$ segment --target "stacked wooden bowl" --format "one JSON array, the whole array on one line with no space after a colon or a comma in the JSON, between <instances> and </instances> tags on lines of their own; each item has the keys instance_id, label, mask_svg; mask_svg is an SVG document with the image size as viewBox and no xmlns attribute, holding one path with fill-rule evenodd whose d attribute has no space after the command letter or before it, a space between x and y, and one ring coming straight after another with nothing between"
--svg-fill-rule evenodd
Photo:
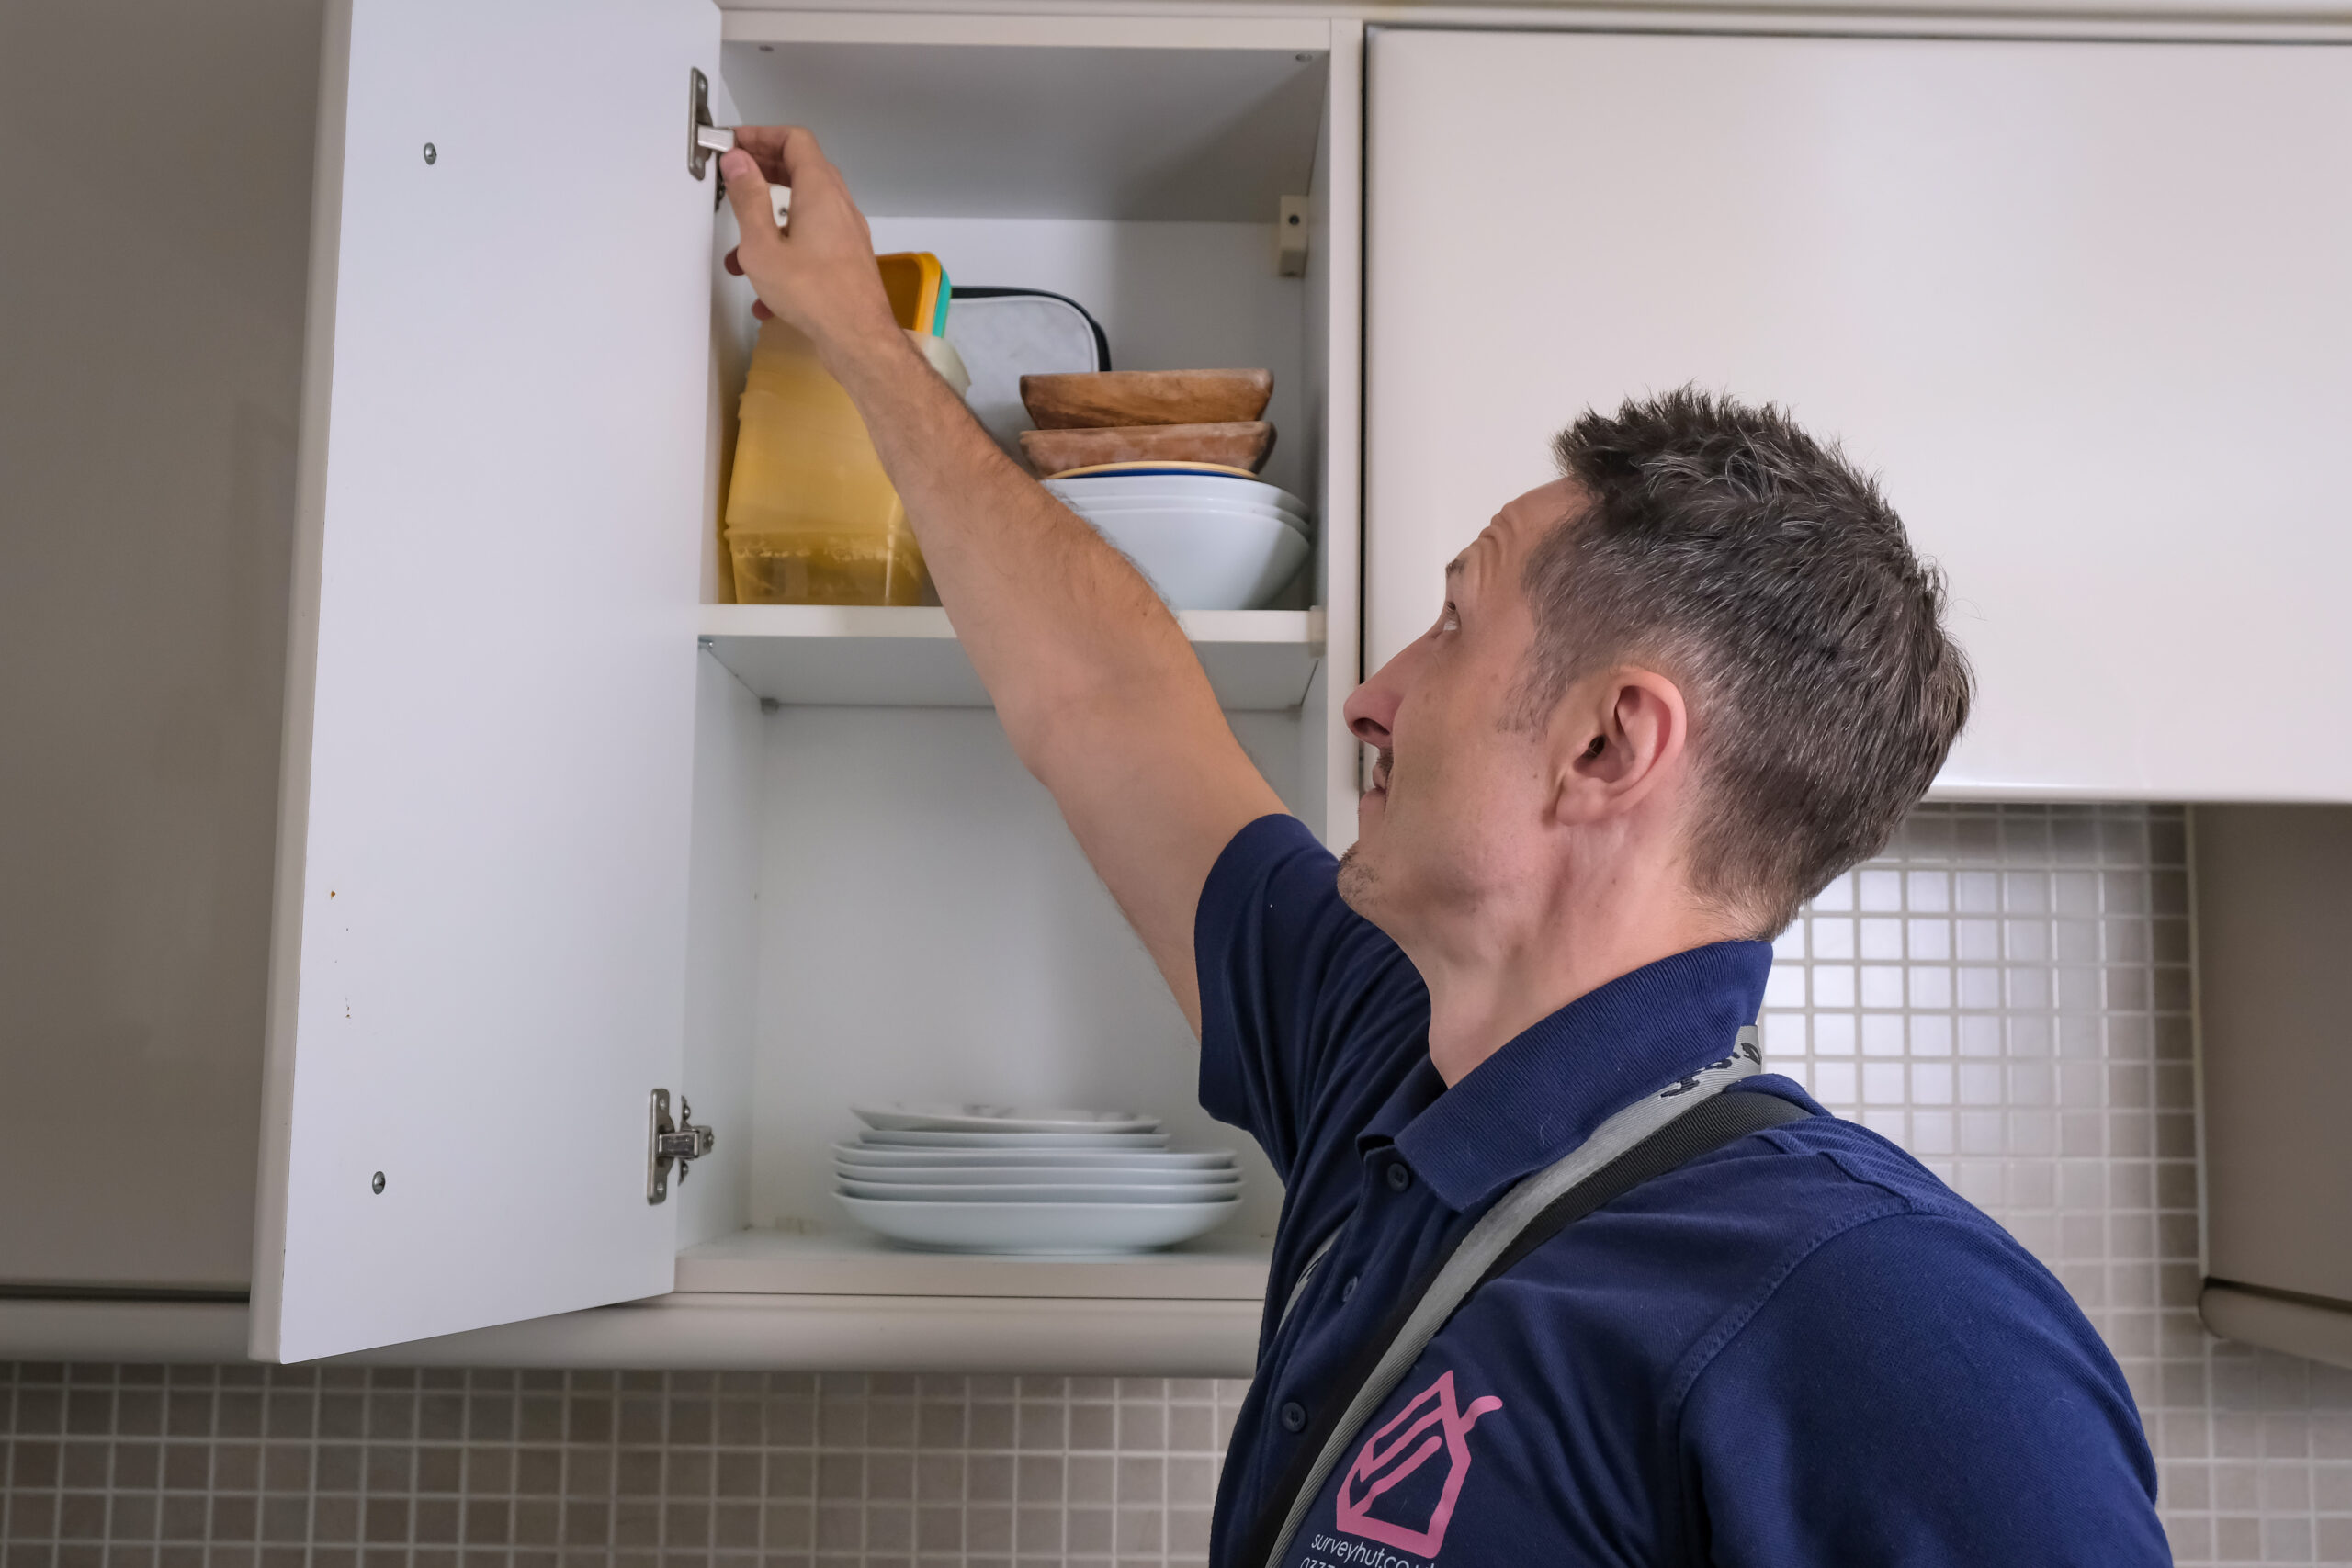
<instances>
[{"instance_id":1,"label":"stacked wooden bowl","mask_svg":"<svg viewBox=\"0 0 2352 1568\"><path fill-rule=\"evenodd\" d=\"M1020 434L1022 449L1039 477L1050 478L1083 469L1137 463L1205 465L1252 475L1260 470L1273 446L1275 429L1261 418L1273 389L1271 370L1117 371L1023 376L1019 384L1023 403L1037 427Z\"/></svg>"}]
</instances>

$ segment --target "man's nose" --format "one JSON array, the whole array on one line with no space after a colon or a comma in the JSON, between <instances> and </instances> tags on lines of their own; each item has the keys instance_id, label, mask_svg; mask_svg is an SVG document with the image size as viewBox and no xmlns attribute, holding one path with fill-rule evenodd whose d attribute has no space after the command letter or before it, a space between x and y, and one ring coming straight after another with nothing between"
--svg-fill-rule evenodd
<instances>
[{"instance_id":1,"label":"man's nose","mask_svg":"<svg viewBox=\"0 0 2352 1568\"><path fill-rule=\"evenodd\" d=\"M1393 722L1407 682L1408 649L1394 657L1350 695L1343 705L1343 714L1351 731L1363 743L1385 750L1391 744Z\"/></svg>"}]
</instances>

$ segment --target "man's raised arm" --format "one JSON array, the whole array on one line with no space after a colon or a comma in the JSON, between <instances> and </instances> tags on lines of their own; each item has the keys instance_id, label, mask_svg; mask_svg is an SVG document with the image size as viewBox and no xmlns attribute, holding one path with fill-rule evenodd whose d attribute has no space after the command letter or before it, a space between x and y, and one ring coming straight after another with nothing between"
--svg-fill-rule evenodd
<instances>
[{"instance_id":1,"label":"man's raised arm","mask_svg":"<svg viewBox=\"0 0 2352 1568\"><path fill-rule=\"evenodd\" d=\"M1190 1021L1200 1027L1192 928L1199 895L1216 856L1242 825L1284 807L1240 748L1182 631L1136 568L1008 458L898 329L879 276L866 224L840 175L805 129L741 128L721 167L743 235L729 266L752 281L763 308L809 335L825 367L851 393L906 509L941 598L1020 758L1051 792L1082 848L1153 956ZM769 183L792 187L790 231L780 233L770 216Z\"/></svg>"}]
</instances>

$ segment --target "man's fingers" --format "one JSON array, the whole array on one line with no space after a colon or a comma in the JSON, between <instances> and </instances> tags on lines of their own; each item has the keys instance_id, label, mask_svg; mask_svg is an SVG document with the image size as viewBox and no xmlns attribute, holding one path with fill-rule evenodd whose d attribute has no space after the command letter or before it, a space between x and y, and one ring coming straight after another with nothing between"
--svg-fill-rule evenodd
<instances>
[{"instance_id":1,"label":"man's fingers","mask_svg":"<svg viewBox=\"0 0 2352 1568\"><path fill-rule=\"evenodd\" d=\"M744 275L738 250L731 248L723 260L723 267L729 274L740 276Z\"/></svg>"},{"instance_id":2,"label":"man's fingers","mask_svg":"<svg viewBox=\"0 0 2352 1568\"><path fill-rule=\"evenodd\" d=\"M752 156L738 148L723 155L720 165L725 179L727 195L738 222L740 237L738 251L747 248L756 252L775 246L780 239L767 184ZM741 274L742 269L740 261L730 255L729 270Z\"/></svg>"},{"instance_id":3,"label":"man's fingers","mask_svg":"<svg viewBox=\"0 0 2352 1568\"><path fill-rule=\"evenodd\" d=\"M739 126L736 130L737 146L757 160L764 175L773 183L793 185L797 167L795 138L811 149L815 144L813 136L802 128L787 126Z\"/></svg>"},{"instance_id":4,"label":"man's fingers","mask_svg":"<svg viewBox=\"0 0 2352 1568\"><path fill-rule=\"evenodd\" d=\"M825 182L846 190L838 172L825 155L815 134L803 126L741 126L736 129L737 146L756 159L769 181L797 187L805 183Z\"/></svg>"}]
</instances>

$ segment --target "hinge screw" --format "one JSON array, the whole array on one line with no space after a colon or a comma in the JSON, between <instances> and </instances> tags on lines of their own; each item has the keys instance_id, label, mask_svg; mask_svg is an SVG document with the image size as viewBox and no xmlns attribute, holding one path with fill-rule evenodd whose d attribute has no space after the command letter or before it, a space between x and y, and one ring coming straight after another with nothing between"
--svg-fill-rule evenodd
<instances>
[{"instance_id":1,"label":"hinge screw","mask_svg":"<svg viewBox=\"0 0 2352 1568\"><path fill-rule=\"evenodd\" d=\"M437 150L435 144L429 141L423 146L423 156L424 163L428 165L434 165L437 160Z\"/></svg>"},{"instance_id":2,"label":"hinge screw","mask_svg":"<svg viewBox=\"0 0 2352 1568\"><path fill-rule=\"evenodd\" d=\"M386 1183L385 1174L380 1170L374 1173L370 1184L372 1192L379 1195L385 1190Z\"/></svg>"}]
</instances>

